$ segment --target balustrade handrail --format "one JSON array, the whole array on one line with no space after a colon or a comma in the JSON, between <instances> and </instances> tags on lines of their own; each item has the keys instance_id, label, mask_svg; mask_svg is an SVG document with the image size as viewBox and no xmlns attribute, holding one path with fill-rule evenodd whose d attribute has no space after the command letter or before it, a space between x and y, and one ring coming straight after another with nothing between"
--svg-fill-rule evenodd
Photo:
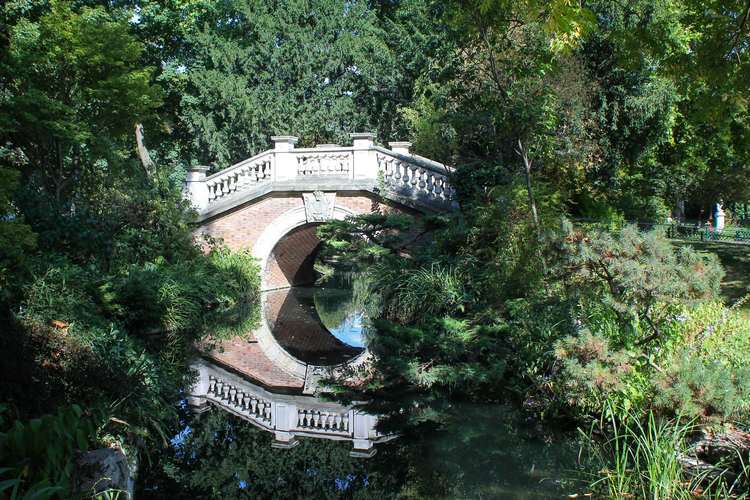
<instances>
[{"instance_id":1,"label":"balustrade handrail","mask_svg":"<svg viewBox=\"0 0 750 500\"><path fill-rule=\"evenodd\" d=\"M253 163L267 155L272 155L274 152L274 150L266 150L250 158L243 160L223 169L216 172L208 176L206 176L205 181L209 181L214 180L224 175L232 173L233 171L241 168Z\"/></svg>"},{"instance_id":2,"label":"balustrade handrail","mask_svg":"<svg viewBox=\"0 0 750 500\"><path fill-rule=\"evenodd\" d=\"M327 146L325 147L297 148L289 152L291 153L304 153L308 154L313 153L320 153L343 152L353 152L358 149L351 146Z\"/></svg>"},{"instance_id":3,"label":"balustrade handrail","mask_svg":"<svg viewBox=\"0 0 750 500\"><path fill-rule=\"evenodd\" d=\"M457 207L451 180L454 168L408 152L409 143L400 142L390 143L393 150L374 144L372 134L353 134L353 146L321 145L310 148L295 148L296 138L291 136L273 137L275 147L207 176L207 167L194 167L188 173L185 185L185 193L199 213L216 215L216 210L225 210L249 200L255 192L259 196L276 189L283 190L327 189L346 190L350 185L352 190L369 190L377 194L378 182L382 175L393 172L396 182L389 183L383 195L393 195L400 201L438 210L453 209Z\"/></svg>"},{"instance_id":4,"label":"balustrade handrail","mask_svg":"<svg viewBox=\"0 0 750 500\"><path fill-rule=\"evenodd\" d=\"M454 170L453 168L438 162L425 158L421 156L412 154L406 155L401 154L377 145L372 148L378 152L395 158L401 161L414 164L421 167L444 175L448 175L452 174Z\"/></svg>"},{"instance_id":5,"label":"balustrade handrail","mask_svg":"<svg viewBox=\"0 0 750 500\"><path fill-rule=\"evenodd\" d=\"M376 145L371 148L378 152L395 158L405 162L412 163L427 169L433 171L443 174L452 174L454 170L453 168L438 162L423 157L415 154L405 155L400 154L381 146ZM206 181L214 180L233 171L253 163L258 160L267 155L271 155L275 153L274 149L269 149L216 172L206 177ZM311 154L320 153L320 154L340 152L353 152L358 149L351 146L339 146L341 147L311 148L296 148L288 153L295 155L300 154Z\"/></svg>"}]
</instances>

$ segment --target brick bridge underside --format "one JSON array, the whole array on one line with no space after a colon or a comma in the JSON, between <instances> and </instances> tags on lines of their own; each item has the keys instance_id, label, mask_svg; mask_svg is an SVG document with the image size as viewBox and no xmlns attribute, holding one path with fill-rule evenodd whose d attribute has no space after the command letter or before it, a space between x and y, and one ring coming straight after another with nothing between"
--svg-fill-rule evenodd
<instances>
[{"instance_id":1,"label":"brick bridge underside","mask_svg":"<svg viewBox=\"0 0 750 500\"><path fill-rule=\"evenodd\" d=\"M196 232L196 236L205 235L222 240L231 250L250 250L261 265L262 290L267 291L263 297L261 325L255 332L249 332L245 338L236 338L222 342L216 349L205 354L207 358L225 368L270 389L283 392L301 393L305 386L306 375L304 365L293 359L283 339L273 339L268 328L268 314L291 299L282 290L292 286L311 284L315 279L313 265L321 244L315 232L320 223L306 221L303 193L297 192L274 192L247 202L201 222ZM420 212L390 200L386 200L368 191L338 191L335 196L333 217L342 219L347 216L377 212L398 212L418 216ZM340 346L319 346L329 350L338 350Z\"/></svg>"},{"instance_id":2,"label":"brick bridge underside","mask_svg":"<svg viewBox=\"0 0 750 500\"><path fill-rule=\"evenodd\" d=\"M316 234L317 222L310 223L305 219L303 198L299 192L285 193L272 193L223 213L201 223L198 232L223 241L232 250L251 250L262 266L262 290L269 290L313 283L314 279L313 264L319 249L320 242ZM335 217L342 218L348 215L355 215L381 211L397 211L418 216L418 211L390 201L384 200L371 193L360 191L356 192L337 192L335 198Z\"/></svg>"}]
</instances>

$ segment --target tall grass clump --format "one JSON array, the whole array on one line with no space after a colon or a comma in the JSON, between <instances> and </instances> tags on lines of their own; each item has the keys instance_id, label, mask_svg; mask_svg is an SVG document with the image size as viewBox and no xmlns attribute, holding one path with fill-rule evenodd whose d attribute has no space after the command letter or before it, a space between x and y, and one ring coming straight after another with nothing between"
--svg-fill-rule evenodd
<instances>
[{"instance_id":1,"label":"tall grass clump","mask_svg":"<svg viewBox=\"0 0 750 500\"><path fill-rule=\"evenodd\" d=\"M588 463L589 475L585 480L596 496L615 499L632 499L673 500L703 498L748 498L747 493L739 490L740 479L747 479L748 469L745 465L739 476L728 469L720 466L708 467L699 467L689 448L690 438L698 429L698 423L692 419L677 418L665 419L650 411L644 416L631 412L619 415L610 407L607 416L594 423L588 432L581 431L586 445L581 449Z\"/></svg>"},{"instance_id":2,"label":"tall grass clump","mask_svg":"<svg viewBox=\"0 0 750 500\"><path fill-rule=\"evenodd\" d=\"M424 267L402 274L393 275L386 307L386 313L388 317L408 323L420 317L435 317L460 307L465 294L463 284L463 280L458 270L452 267L437 264L429 267Z\"/></svg>"}]
</instances>

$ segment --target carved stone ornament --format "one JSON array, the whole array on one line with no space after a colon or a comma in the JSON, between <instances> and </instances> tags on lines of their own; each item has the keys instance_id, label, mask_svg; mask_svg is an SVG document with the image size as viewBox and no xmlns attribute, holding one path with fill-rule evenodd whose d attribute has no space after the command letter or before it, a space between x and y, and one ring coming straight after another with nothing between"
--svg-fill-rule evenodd
<instances>
[{"instance_id":1,"label":"carved stone ornament","mask_svg":"<svg viewBox=\"0 0 750 500\"><path fill-rule=\"evenodd\" d=\"M316 191L312 193L303 193L303 197L305 208L307 223L318 222L323 222L329 220L333 217L333 213L336 193L324 193L321 191Z\"/></svg>"}]
</instances>

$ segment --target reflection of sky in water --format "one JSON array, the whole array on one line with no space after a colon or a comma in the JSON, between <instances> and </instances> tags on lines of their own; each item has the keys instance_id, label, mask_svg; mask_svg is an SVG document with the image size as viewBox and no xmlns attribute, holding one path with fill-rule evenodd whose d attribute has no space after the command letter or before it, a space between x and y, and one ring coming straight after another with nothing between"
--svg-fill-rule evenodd
<instances>
[{"instance_id":1,"label":"reflection of sky in water","mask_svg":"<svg viewBox=\"0 0 750 500\"><path fill-rule=\"evenodd\" d=\"M353 312L346 316L341 323L334 327L327 326L329 330L336 338L352 347L364 348L363 327L364 314L360 312Z\"/></svg>"}]
</instances>

